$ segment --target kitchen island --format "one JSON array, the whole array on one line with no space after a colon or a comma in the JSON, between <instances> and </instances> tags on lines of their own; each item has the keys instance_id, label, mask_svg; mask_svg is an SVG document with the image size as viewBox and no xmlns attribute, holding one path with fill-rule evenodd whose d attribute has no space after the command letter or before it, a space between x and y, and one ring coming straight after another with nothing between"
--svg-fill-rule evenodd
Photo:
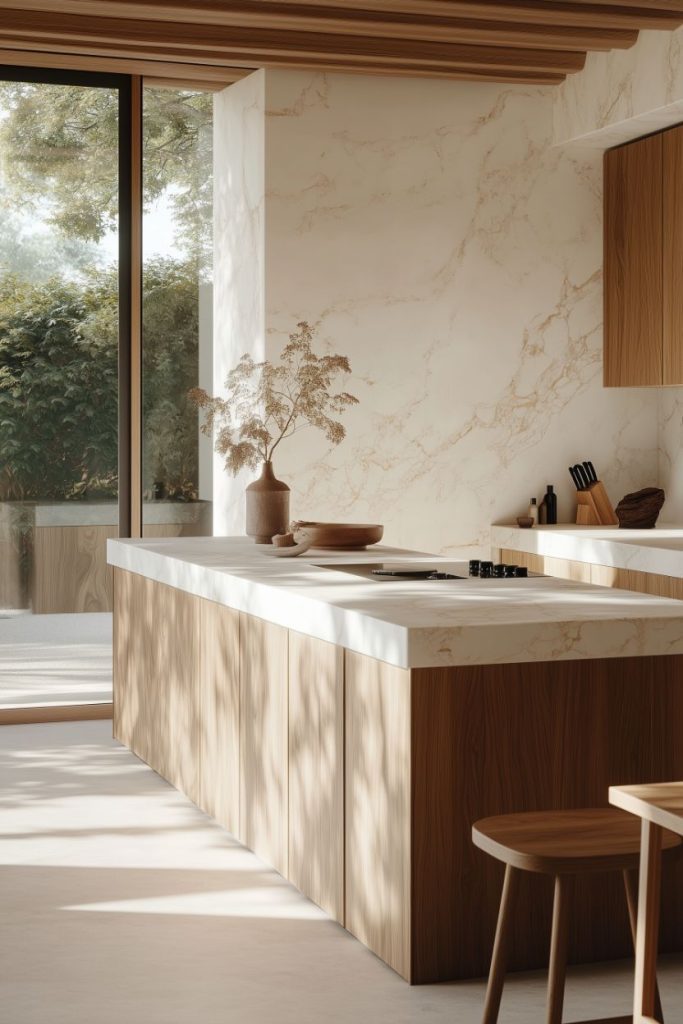
<instances>
[{"instance_id":1,"label":"kitchen island","mask_svg":"<svg viewBox=\"0 0 683 1024\"><path fill-rule=\"evenodd\" d=\"M366 566L383 561L430 565L466 574L468 569L428 555L376 547L366 552L310 551L296 559L281 559L241 538L109 541L109 561L114 567L114 729L116 737L292 882L413 984L482 975L488 967L501 881L499 866L471 847L470 824L479 817L518 810L606 805L608 785L683 777L683 616L678 602L550 578L412 581L372 578ZM618 880L600 878L581 891L571 939L573 959L598 960L629 953L630 938ZM521 893L511 966L541 966L547 957L550 891L541 912ZM683 873L671 881L662 947L683 949ZM544 880L524 879L527 886L544 888Z\"/></svg>"}]
</instances>

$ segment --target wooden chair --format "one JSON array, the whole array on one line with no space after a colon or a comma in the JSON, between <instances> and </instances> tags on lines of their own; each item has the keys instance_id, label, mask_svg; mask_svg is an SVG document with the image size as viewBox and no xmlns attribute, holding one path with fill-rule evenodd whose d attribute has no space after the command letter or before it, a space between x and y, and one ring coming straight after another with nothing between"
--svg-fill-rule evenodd
<instances>
[{"instance_id":1,"label":"wooden chair","mask_svg":"<svg viewBox=\"0 0 683 1024\"><path fill-rule=\"evenodd\" d=\"M562 1024L566 968L569 908L573 878L583 873L621 871L623 875L626 900L634 945L637 916L637 874L640 846L640 821L633 816L612 808L543 812L531 812L490 817L476 822L472 829L473 842L485 852L506 864L504 880L482 1024L497 1024L504 982L511 920L511 905L520 872L528 871L551 875L555 880L547 1001L547 1024ZM664 832L664 849L670 851L680 846L680 837ZM632 1024L631 1015L612 1018L602 1024ZM659 1022L663 1020L659 998L657 993L657 1012ZM595 1021L583 1024L599 1024Z\"/></svg>"}]
</instances>

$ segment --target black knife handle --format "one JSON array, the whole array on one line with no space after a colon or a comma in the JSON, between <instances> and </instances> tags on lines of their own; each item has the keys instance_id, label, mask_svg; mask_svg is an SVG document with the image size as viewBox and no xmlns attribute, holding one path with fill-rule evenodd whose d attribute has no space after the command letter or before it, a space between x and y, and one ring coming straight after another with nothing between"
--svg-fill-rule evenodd
<instances>
[{"instance_id":1,"label":"black knife handle","mask_svg":"<svg viewBox=\"0 0 683 1024\"><path fill-rule=\"evenodd\" d=\"M586 469L592 482L598 482L598 477L596 471L592 462L588 461L583 463Z\"/></svg>"},{"instance_id":2,"label":"black knife handle","mask_svg":"<svg viewBox=\"0 0 683 1024\"><path fill-rule=\"evenodd\" d=\"M587 489L590 483L583 467L581 464L575 464L574 468L576 475L580 482L580 489Z\"/></svg>"}]
</instances>

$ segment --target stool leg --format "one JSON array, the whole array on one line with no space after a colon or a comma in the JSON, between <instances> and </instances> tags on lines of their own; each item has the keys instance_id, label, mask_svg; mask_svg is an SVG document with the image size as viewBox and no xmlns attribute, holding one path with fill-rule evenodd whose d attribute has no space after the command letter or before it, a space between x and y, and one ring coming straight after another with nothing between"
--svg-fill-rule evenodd
<instances>
[{"instance_id":1,"label":"stool leg","mask_svg":"<svg viewBox=\"0 0 683 1024\"><path fill-rule=\"evenodd\" d=\"M519 874L518 870L507 864L505 873L491 963L487 987L483 1019L483 1024L496 1024L498 1017L505 976L507 955L509 943L512 904L517 885Z\"/></svg>"},{"instance_id":2,"label":"stool leg","mask_svg":"<svg viewBox=\"0 0 683 1024\"><path fill-rule=\"evenodd\" d=\"M636 948L637 925L637 908L638 904L637 895L637 871L624 870L623 874L630 925L634 949ZM657 1020L664 1024L664 1019L658 985L656 982L655 989L655 1013Z\"/></svg>"},{"instance_id":3,"label":"stool leg","mask_svg":"<svg viewBox=\"0 0 683 1024\"><path fill-rule=\"evenodd\" d=\"M562 1018L567 958L569 904L573 879L567 876L556 876L553 907L552 931L548 983L547 1010L547 1024L562 1024Z\"/></svg>"}]
</instances>

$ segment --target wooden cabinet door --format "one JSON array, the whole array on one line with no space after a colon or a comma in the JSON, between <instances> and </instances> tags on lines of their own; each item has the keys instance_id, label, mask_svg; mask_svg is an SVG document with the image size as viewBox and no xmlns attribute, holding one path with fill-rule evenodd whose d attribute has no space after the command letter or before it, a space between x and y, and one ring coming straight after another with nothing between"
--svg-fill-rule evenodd
<instances>
[{"instance_id":1,"label":"wooden cabinet door","mask_svg":"<svg viewBox=\"0 0 683 1024\"><path fill-rule=\"evenodd\" d=\"M288 630L240 611L240 752L241 763L240 808L240 840L284 876L288 878Z\"/></svg>"},{"instance_id":2,"label":"wooden cabinet door","mask_svg":"<svg viewBox=\"0 0 683 1024\"><path fill-rule=\"evenodd\" d=\"M604 169L604 386L649 386L662 384L663 332L663 142L661 133L611 150L605 154Z\"/></svg>"},{"instance_id":3,"label":"wooden cabinet door","mask_svg":"<svg viewBox=\"0 0 683 1024\"><path fill-rule=\"evenodd\" d=\"M201 808L234 835L239 836L240 754L240 731L239 712L240 696L239 635L239 612L215 602L197 598L200 605L201 632L200 636L201 716L200 728Z\"/></svg>"},{"instance_id":4,"label":"wooden cabinet door","mask_svg":"<svg viewBox=\"0 0 683 1024\"><path fill-rule=\"evenodd\" d=\"M124 570L115 569L114 655L114 735L159 774L196 803L200 801L199 743L200 695L198 683L198 602L192 595Z\"/></svg>"},{"instance_id":5,"label":"wooden cabinet door","mask_svg":"<svg viewBox=\"0 0 683 1024\"><path fill-rule=\"evenodd\" d=\"M299 889L340 923L344 923L344 651L342 647L291 631L289 635L289 878Z\"/></svg>"},{"instance_id":6,"label":"wooden cabinet door","mask_svg":"<svg viewBox=\"0 0 683 1024\"><path fill-rule=\"evenodd\" d=\"M663 385L683 385L683 125L663 133L663 266L664 270L663 289Z\"/></svg>"}]
</instances>

